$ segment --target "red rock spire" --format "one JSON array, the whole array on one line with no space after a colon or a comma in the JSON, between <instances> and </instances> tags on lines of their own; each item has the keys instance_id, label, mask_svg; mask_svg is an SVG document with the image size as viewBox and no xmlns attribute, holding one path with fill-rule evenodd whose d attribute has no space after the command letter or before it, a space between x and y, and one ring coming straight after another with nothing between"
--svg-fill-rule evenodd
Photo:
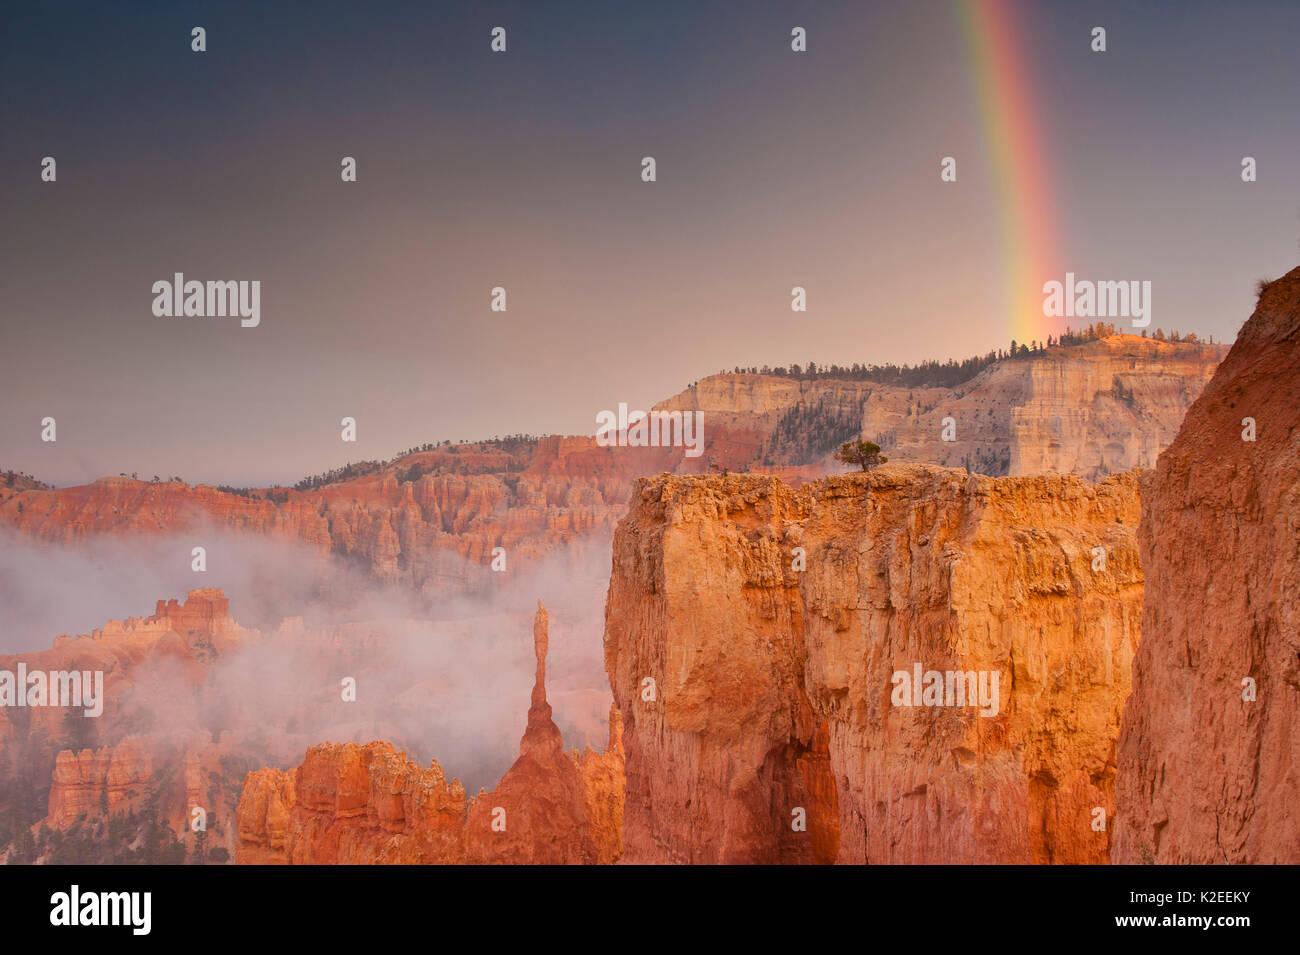
<instances>
[{"instance_id":1,"label":"red rock spire","mask_svg":"<svg viewBox=\"0 0 1300 955\"><path fill-rule=\"evenodd\" d=\"M534 638L536 661L535 683L533 687L526 731L521 741L520 756L560 752L563 746L560 732L552 719L552 709L547 701L545 687L545 662L548 649L548 614L539 599L534 622Z\"/></svg>"}]
</instances>

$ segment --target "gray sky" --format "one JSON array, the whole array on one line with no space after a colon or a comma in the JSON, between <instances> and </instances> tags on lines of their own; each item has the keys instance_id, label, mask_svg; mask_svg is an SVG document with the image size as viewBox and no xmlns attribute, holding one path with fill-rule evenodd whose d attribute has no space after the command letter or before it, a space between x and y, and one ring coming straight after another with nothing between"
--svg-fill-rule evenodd
<instances>
[{"instance_id":1,"label":"gray sky","mask_svg":"<svg viewBox=\"0 0 1300 955\"><path fill-rule=\"evenodd\" d=\"M864 3L554 4L266 5L87 5L0 13L0 199L5 225L0 243L0 464L64 485L122 471L235 484L286 483L353 459L389 456L411 444L516 432L592 433L596 413L624 401L642 409L704 375L737 365L958 359L1006 345L1018 332L1007 302L1008 250L999 233L1009 204L1049 233L1053 254L1030 279L1141 279L1153 282L1153 325L1230 340L1252 307L1254 279L1285 273L1300 254L1300 125L1295 122L1300 6L1280 4L1166 4ZM967 23L1014 23L1012 67L1032 93L1028 132L1001 171L978 64ZM151 285L179 270L189 278L261 281L261 325L242 329L237 318L156 318ZM1007 171L1031 154L1042 162L1043 191L1006 195ZM790 51L791 26L808 28L808 53ZM790 312L792 286L808 288L809 312ZM507 27L507 53L489 52L490 28ZM958 182L940 183L939 160L958 158ZM342 156L357 157L359 182L340 182ZM342 416L358 419L358 443L339 441ZM40 419L57 417L58 442L40 442ZM207 27L207 53L189 51L193 25ZM508 312L489 311L490 289L507 288ZM656 157L658 182L640 181L640 158ZM1257 157L1259 181L1241 182L1240 160ZM57 158L57 182L40 182L41 157ZM1088 49L1093 26L1107 27L1107 52Z\"/></svg>"}]
</instances>

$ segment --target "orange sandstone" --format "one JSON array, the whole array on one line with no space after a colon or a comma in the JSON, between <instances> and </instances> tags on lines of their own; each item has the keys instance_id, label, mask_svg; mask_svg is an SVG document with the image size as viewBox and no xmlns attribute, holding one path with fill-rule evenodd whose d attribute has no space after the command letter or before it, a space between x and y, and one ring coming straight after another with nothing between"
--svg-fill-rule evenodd
<instances>
[{"instance_id":1,"label":"orange sandstone","mask_svg":"<svg viewBox=\"0 0 1300 955\"><path fill-rule=\"evenodd\" d=\"M614 542L614 564L606 610L605 661L625 725L627 791L624 818L624 859L633 862L1095 863L1108 861L1109 835L1092 827L1095 809L1113 815L1114 746L1139 632L1142 575L1137 558L1138 477L1128 472L1095 485L1067 475L995 479L927 466L890 464L874 472L831 478L793 490L772 477L662 477L640 481ZM987 718L971 708L894 706L892 674L920 663L927 669L998 672L1001 698L996 715Z\"/></svg>"},{"instance_id":2,"label":"orange sandstone","mask_svg":"<svg viewBox=\"0 0 1300 955\"><path fill-rule=\"evenodd\" d=\"M1300 863L1300 499L1300 267L1267 286L1231 350L1144 487L1140 541L1146 580L1142 646L1133 664L1133 692L1125 708L1120 743L1115 861L1123 863Z\"/></svg>"},{"instance_id":3,"label":"orange sandstone","mask_svg":"<svg viewBox=\"0 0 1300 955\"><path fill-rule=\"evenodd\" d=\"M609 748L603 753L566 754L545 693L545 662L548 646L548 616L540 602L534 624L536 678L518 758L493 790L468 800L458 780L448 781L436 762L424 770L386 743L316 745L309 749L302 764L290 772L264 768L248 775L237 812L240 844L235 860L244 864L289 863L296 864L613 863L621 856L622 768L621 727L616 710L611 712Z\"/></svg>"}]
</instances>

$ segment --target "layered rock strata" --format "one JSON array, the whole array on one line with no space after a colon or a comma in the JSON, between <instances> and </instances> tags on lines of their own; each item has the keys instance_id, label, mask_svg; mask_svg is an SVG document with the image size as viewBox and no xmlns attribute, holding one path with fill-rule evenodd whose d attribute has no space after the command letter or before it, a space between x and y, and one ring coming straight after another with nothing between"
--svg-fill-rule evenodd
<instances>
[{"instance_id":1,"label":"layered rock strata","mask_svg":"<svg viewBox=\"0 0 1300 955\"><path fill-rule=\"evenodd\" d=\"M704 412L704 455L688 458L682 447L602 447L591 437L548 437L518 445L456 444L409 454L372 473L302 491L279 487L231 494L210 486L109 477L84 486L52 489L26 481L0 487L0 525L40 540L73 545L102 534L123 536L192 533L207 528L286 539L365 568L378 580L401 583L431 596L489 587L492 549L504 546L514 567L557 553L580 563L575 544L612 533L635 478L667 471L686 474L722 470L767 471L797 482L840 469L829 455L839 441L858 435L882 444L891 459L959 467L995 476L1054 471L1095 479L1134 467L1151 467L1225 352L1222 346L1117 335L1080 345L1053 348L1033 357L1002 360L954 388L888 386L871 382L732 374L709 376L655 406L655 410Z\"/></svg>"},{"instance_id":2,"label":"layered rock strata","mask_svg":"<svg viewBox=\"0 0 1300 955\"><path fill-rule=\"evenodd\" d=\"M1099 863L1108 859L1118 725L1140 629L1142 575L1137 556L1138 475L1128 472L1095 485L1067 475L995 479L928 466L891 464L871 473L834 477L795 490L770 477L661 477L637 482L628 515L617 528L606 616L605 656L615 700L625 719L627 793L624 817L624 859L635 862ZM921 670L971 674L970 690L998 688L990 706L934 705L921 691L900 701L899 673L911 675Z\"/></svg>"}]
</instances>

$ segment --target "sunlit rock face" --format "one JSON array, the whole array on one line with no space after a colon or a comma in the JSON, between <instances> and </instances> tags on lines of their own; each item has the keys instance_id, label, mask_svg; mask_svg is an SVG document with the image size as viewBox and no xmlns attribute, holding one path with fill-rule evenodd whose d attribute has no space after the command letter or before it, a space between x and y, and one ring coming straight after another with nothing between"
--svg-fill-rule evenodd
<instances>
[{"instance_id":1,"label":"sunlit rock face","mask_svg":"<svg viewBox=\"0 0 1300 955\"><path fill-rule=\"evenodd\" d=\"M625 726L627 793L624 817L624 859L635 862L1103 863L1108 861L1118 727L1140 629L1142 574L1137 560L1138 473L1124 473L1096 485L1068 475L994 479L936 467L890 464L870 473L830 478L795 489L767 476L662 477L640 481L616 534L605 630L606 667ZM895 705L896 675L919 664L928 670L998 674L997 707Z\"/></svg>"},{"instance_id":2,"label":"sunlit rock face","mask_svg":"<svg viewBox=\"0 0 1300 955\"><path fill-rule=\"evenodd\" d=\"M1133 691L1125 709L1119 753L1118 820L1114 861L1125 863L1300 863L1300 268L1267 286L1225 360L1190 412L1144 489L1140 543L1146 578L1142 647L1133 666Z\"/></svg>"},{"instance_id":3,"label":"sunlit rock face","mask_svg":"<svg viewBox=\"0 0 1300 955\"><path fill-rule=\"evenodd\" d=\"M1150 467L1176 434L1183 417L1227 351L1226 346L1189 342L1170 343L1131 335L1115 335L1075 346L1052 348L1031 357L997 362L970 380L951 388L898 386L835 379L797 380L776 376L727 374L707 377L656 408L703 411L711 436L722 435L725 463L734 469L765 463L792 466L820 463L834 468L826 449L810 458L792 452L790 442L773 439L784 424L796 423L801 434L843 418L858 422L857 431L840 439L860 436L880 444L891 460L939 464L996 476L1055 472L1076 474L1093 480L1136 467Z\"/></svg>"}]
</instances>

